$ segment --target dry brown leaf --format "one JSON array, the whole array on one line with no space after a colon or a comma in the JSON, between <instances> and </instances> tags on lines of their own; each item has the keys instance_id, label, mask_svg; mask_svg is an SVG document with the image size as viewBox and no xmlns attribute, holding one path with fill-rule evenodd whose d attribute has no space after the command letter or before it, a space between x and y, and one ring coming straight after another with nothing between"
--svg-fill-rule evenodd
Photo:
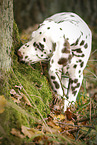
<instances>
[{"instance_id":1,"label":"dry brown leaf","mask_svg":"<svg viewBox=\"0 0 97 145\"><path fill-rule=\"evenodd\" d=\"M0 97L0 113L3 113L5 109L4 108L6 105L7 101L3 95L1 96Z\"/></svg>"},{"instance_id":2,"label":"dry brown leaf","mask_svg":"<svg viewBox=\"0 0 97 145\"><path fill-rule=\"evenodd\" d=\"M74 122L77 118L77 117L73 112L72 113L68 107L66 112L65 110L65 113L68 120L73 120Z\"/></svg>"},{"instance_id":3,"label":"dry brown leaf","mask_svg":"<svg viewBox=\"0 0 97 145\"><path fill-rule=\"evenodd\" d=\"M55 129L59 129L61 128L52 121L49 121L47 124L53 128Z\"/></svg>"},{"instance_id":4,"label":"dry brown leaf","mask_svg":"<svg viewBox=\"0 0 97 145\"><path fill-rule=\"evenodd\" d=\"M33 137L34 133L35 132L32 132L28 131L29 128L22 125L21 129L23 134L28 137L30 138Z\"/></svg>"},{"instance_id":5,"label":"dry brown leaf","mask_svg":"<svg viewBox=\"0 0 97 145\"><path fill-rule=\"evenodd\" d=\"M42 129L43 132L46 132L46 134L53 132L51 133L58 133L59 132L60 134L60 129L53 128L49 126L50 127L48 127L43 124Z\"/></svg>"},{"instance_id":6,"label":"dry brown leaf","mask_svg":"<svg viewBox=\"0 0 97 145\"><path fill-rule=\"evenodd\" d=\"M20 138L25 138L25 136L20 133L20 131L14 128L12 128L11 133L12 134Z\"/></svg>"},{"instance_id":7,"label":"dry brown leaf","mask_svg":"<svg viewBox=\"0 0 97 145\"><path fill-rule=\"evenodd\" d=\"M30 138L34 136L35 134L39 134L44 133L33 128L29 128L25 126L22 125L21 127L22 133L26 136Z\"/></svg>"}]
</instances>

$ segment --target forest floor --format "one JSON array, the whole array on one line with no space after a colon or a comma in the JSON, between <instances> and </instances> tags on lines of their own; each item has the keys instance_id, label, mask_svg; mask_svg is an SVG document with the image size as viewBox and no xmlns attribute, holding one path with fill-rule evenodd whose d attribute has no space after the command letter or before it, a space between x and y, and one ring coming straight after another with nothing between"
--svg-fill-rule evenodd
<instances>
[{"instance_id":1,"label":"forest floor","mask_svg":"<svg viewBox=\"0 0 97 145\"><path fill-rule=\"evenodd\" d=\"M78 95L75 105L70 107L65 113L60 110L55 111L52 102L52 96L54 97L53 92L49 83L47 69L48 71L48 63L38 63L34 65L29 66L26 64L19 63L16 55L13 61L13 66L11 71L10 80L6 83L8 83L8 97L4 96L0 96L0 132L1 130L0 139L0 144L5 145L30 145L28 144L35 145L73 145L97 145L97 31L92 27L93 37L93 42L91 55L86 68L84 71L84 78L81 89ZM36 29L38 25L29 28L21 33L20 38L23 44L27 42L30 38L32 31Z\"/></svg>"}]
</instances>

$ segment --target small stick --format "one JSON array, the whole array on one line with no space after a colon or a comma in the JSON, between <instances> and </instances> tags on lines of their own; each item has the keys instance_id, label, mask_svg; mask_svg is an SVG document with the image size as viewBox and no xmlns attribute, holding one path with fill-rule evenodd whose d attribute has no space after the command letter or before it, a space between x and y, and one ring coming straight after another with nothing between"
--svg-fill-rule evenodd
<instances>
[{"instance_id":1,"label":"small stick","mask_svg":"<svg viewBox=\"0 0 97 145\"><path fill-rule=\"evenodd\" d=\"M76 127L79 128L79 127L83 127L95 129L95 127L86 125L75 125L66 123L58 122L56 122L63 125Z\"/></svg>"},{"instance_id":2,"label":"small stick","mask_svg":"<svg viewBox=\"0 0 97 145\"><path fill-rule=\"evenodd\" d=\"M75 123L82 122L90 120L90 117L88 118L86 118L75 121ZM91 115L91 119L96 118L97 118L97 115L93 115L92 117Z\"/></svg>"}]
</instances>

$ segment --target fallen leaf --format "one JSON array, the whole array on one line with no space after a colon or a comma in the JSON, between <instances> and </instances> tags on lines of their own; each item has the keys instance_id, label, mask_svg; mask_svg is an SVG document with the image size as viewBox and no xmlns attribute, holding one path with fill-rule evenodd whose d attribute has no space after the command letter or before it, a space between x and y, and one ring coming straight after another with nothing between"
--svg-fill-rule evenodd
<instances>
[{"instance_id":1,"label":"fallen leaf","mask_svg":"<svg viewBox=\"0 0 97 145\"><path fill-rule=\"evenodd\" d=\"M33 128L29 128L25 126L22 125L21 128L23 134L28 137L31 138L36 134L40 134L43 133L43 132Z\"/></svg>"},{"instance_id":2,"label":"fallen leaf","mask_svg":"<svg viewBox=\"0 0 97 145\"><path fill-rule=\"evenodd\" d=\"M77 116L73 113L71 112L69 108L67 108L67 111L65 111L66 116L68 120L74 120L74 122L77 118Z\"/></svg>"},{"instance_id":3,"label":"fallen leaf","mask_svg":"<svg viewBox=\"0 0 97 145\"><path fill-rule=\"evenodd\" d=\"M3 113L5 109L4 108L6 105L7 101L3 95L1 96L0 97L0 113Z\"/></svg>"},{"instance_id":4,"label":"fallen leaf","mask_svg":"<svg viewBox=\"0 0 97 145\"><path fill-rule=\"evenodd\" d=\"M35 134L32 132L28 131L29 128L25 126L22 125L21 129L23 134L28 137L30 138Z\"/></svg>"},{"instance_id":5,"label":"fallen leaf","mask_svg":"<svg viewBox=\"0 0 97 145\"><path fill-rule=\"evenodd\" d=\"M46 132L46 134L51 133L56 133L60 132L60 129L59 128L55 128L48 126L48 127L43 124L42 129L43 132Z\"/></svg>"},{"instance_id":6,"label":"fallen leaf","mask_svg":"<svg viewBox=\"0 0 97 145\"><path fill-rule=\"evenodd\" d=\"M12 128L11 133L12 134L20 138L25 138L25 136L20 133L20 131L14 128Z\"/></svg>"}]
</instances>

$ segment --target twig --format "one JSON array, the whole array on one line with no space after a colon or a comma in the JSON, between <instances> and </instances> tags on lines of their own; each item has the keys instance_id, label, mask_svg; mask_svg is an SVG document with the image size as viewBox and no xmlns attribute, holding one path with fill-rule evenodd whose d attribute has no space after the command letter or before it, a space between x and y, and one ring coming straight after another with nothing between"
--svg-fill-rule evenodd
<instances>
[{"instance_id":1,"label":"twig","mask_svg":"<svg viewBox=\"0 0 97 145\"><path fill-rule=\"evenodd\" d=\"M86 118L75 121L75 123L82 122L90 120L90 118L89 116L88 118ZM96 118L97 118L97 115L93 115L92 117L91 115L91 119Z\"/></svg>"},{"instance_id":2,"label":"twig","mask_svg":"<svg viewBox=\"0 0 97 145\"><path fill-rule=\"evenodd\" d=\"M97 77L94 73L87 69L84 70L87 70L89 72L97 79Z\"/></svg>"},{"instance_id":3,"label":"twig","mask_svg":"<svg viewBox=\"0 0 97 145\"><path fill-rule=\"evenodd\" d=\"M90 123L91 121L91 97L90 99Z\"/></svg>"},{"instance_id":4,"label":"twig","mask_svg":"<svg viewBox=\"0 0 97 145\"><path fill-rule=\"evenodd\" d=\"M97 62L97 60L87 60L90 61Z\"/></svg>"},{"instance_id":5,"label":"twig","mask_svg":"<svg viewBox=\"0 0 97 145\"><path fill-rule=\"evenodd\" d=\"M95 127L86 125L75 125L67 123L57 122L57 123L67 126L71 126L79 128L79 127L83 127L95 129ZM90 119L90 118L89 117L89 119Z\"/></svg>"},{"instance_id":6,"label":"twig","mask_svg":"<svg viewBox=\"0 0 97 145\"><path fill-rule=\"evenodd\" d=\"M93 51L90 56L92 56L97 50L97 49Z\"/></svg>"},{"instance_id":7,"label":"twig","mask_svg":"<svg viewBox=\"0 0 97 145\"><path fill-rule=\"evenodd\" d=\"M79 130L79 128L75 128L73 129L65 130L62 132L60 133L62 134L66 132L72 132L72 133Z\"/></svg>"}]
</instances>

